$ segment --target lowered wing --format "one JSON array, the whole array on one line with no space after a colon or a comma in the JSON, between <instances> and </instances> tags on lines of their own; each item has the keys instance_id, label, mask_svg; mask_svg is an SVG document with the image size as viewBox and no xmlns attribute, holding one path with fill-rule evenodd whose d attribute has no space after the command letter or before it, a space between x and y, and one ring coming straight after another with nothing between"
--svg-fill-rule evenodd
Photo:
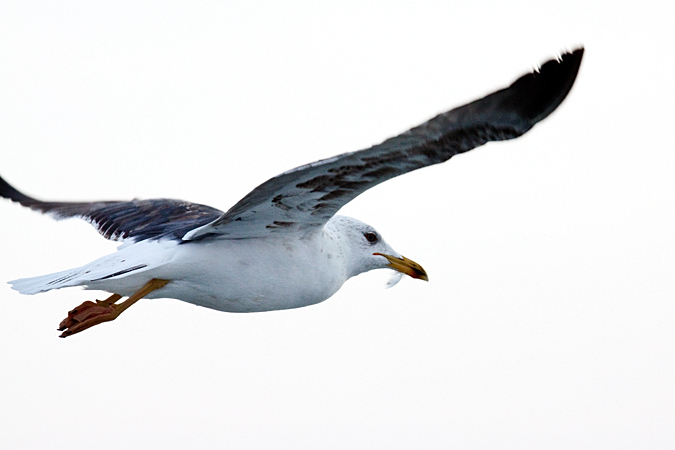
<instances>
[{"instance_id":1,"label":"lowered wing","mask_svg":"<svg viewBox=\"0 0 675 450\"><path fill-rule=\"evenodd\" d=\"M46 202L35 199L20 192L0 177L0 197L6 198L37 211L51 215L57 219L76 217L84 219L92 223L105 238L118 241L132 240L137 241L167 237L181 239L187 231L211 222L222 215L222 211L208 206L178 200L166 199L88 202Z\"/></svg>"}]
</instances>

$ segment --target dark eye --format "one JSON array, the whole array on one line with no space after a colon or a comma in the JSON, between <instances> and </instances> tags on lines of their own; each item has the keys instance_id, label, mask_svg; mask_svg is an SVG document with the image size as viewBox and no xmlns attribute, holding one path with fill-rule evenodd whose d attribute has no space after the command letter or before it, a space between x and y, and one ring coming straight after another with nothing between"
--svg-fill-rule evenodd
<instances>
[{"instance_id":1,"label":"dark eye","mask_svg":"<svg viewBox=\"0 0 675 450\"><path fill-rule=\"evenodd\" d=\"M368 233L364 233L364 236L368 242L373 243L377 242L378 238L376 234L372 232L366 232Z\"/></svg>"}]
</instances>

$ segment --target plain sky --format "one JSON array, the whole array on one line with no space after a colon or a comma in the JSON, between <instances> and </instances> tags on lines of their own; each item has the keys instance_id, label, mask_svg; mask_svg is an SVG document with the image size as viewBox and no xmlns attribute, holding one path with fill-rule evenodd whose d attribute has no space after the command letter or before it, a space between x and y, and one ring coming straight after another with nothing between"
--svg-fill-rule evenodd
<instances>
[{"instance_id":1,"label":"plain sky","mask_svg":"<svg viewBox=\"0 0 675 450\"><path fill-rule=\"evenodd\" d=\"M115 321L62 340L55 329L70 308L104 293L70 289L27 297L0 285L0 438L4 448L41 449L325 448L330 449L594 449L671 448L675 447L675 155L673 140L675 9L672 2L508 1L208 2L41 2L21 0L0 3L0 174L27 194L50 200L119 200L162 197L184 199L227 209L256 185L287 169L336 154L368 147L449 109L503 87L561 51L585 45L586 52L576 85L560 108L521 139L487 146L377 186L341 211L375 226L395 249L425 266L430 283L405 279L392 289L384 290L385 270L356 277L325 303L297 310L252 314L226 314L171 300L143 300ZM4 281L76 267L116 249L83 220L55 221L3 200L0 204L0 280Z\"/></svg>"}]
</instances>

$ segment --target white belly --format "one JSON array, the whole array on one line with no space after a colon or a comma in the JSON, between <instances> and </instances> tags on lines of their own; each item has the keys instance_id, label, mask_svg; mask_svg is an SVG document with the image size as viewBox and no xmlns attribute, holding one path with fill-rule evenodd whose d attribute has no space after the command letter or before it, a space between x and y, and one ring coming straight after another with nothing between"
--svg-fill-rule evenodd
<instances>
[{"instance_id":1,"label":"white belly","mask_svg":"<svg viewBox=\"0 0 675 450\"><path fill-rule=\"evenodd\" d=\"M295 308L318 303L332 296L348 278L345 272L343 257L338 248L325 248L326 242L319 239L296 241L290 244L277 239L247 239L204 241L177 245L171 251L170 261L157 267L123 277L87 283L87 289L100 289L128 296L132 294L153 278L172 280L166 286L149 294L146 298L173 298L217 310L232 312L253 312Z\"/></svg>"}]
</instances>

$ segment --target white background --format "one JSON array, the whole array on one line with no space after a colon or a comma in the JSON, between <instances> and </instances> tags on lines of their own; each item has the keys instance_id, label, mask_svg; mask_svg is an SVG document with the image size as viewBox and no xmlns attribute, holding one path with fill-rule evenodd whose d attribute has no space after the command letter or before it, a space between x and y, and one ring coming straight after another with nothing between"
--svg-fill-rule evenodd
<instances>
[{"instance_id":1,"label":"white background","mask_svg":"<svg viewBox=\"0 0 675 450\"><path fill-rule=\"evenodd\" d=\"M332 7L316 2L34 2L22 0L0 4L0 174L25 193L48 200L89 200L169 197L228 208L257 184L296 165L373 145L448 109L502 87L559 52L584 44L587 49L577 83L562 106L523 138L491 145L385 183L359 197L341 211L375 226L398 251L424 265L431 282L404 280L392 290L381 289L388 275L382 271L357 277L325 303L297 310L254 314L226 314L171 300L141 301L118 319L62 341L55 328L71 307L105 294L71 289L27 297L0 286L0 437L4 448L40 449L243 448L413 449L672 448L675 444L675 151L673 141L675 9L672 2L428 1L336 2ZM79 266L115 249L87 224L76 220L57 222L4 200L0 206L0 278L5 281Z\"/></svg>"}]
</instances>

